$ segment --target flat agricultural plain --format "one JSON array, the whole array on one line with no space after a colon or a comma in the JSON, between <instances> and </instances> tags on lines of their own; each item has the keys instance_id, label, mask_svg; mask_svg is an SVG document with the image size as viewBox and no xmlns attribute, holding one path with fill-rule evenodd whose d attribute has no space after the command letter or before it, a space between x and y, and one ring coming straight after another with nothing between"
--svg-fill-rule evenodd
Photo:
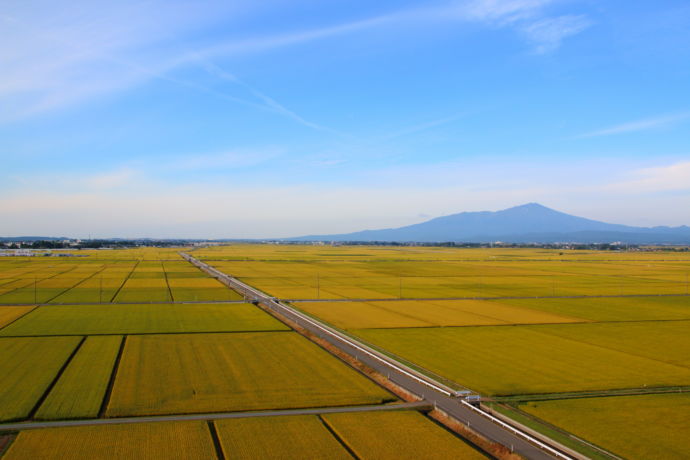
<instances>
[{"instance_id":1,"label":"flat agricultural plain","mask_svg":"<svg viewBox=\"0 0 690 460\"><path fill-rule=\"evenodd\" d=\"M531 249L462 249L446 247L266 245L235 244L194 249L189 248L76 251L81 257L6 257L0 261L0 421L64 420L237 411L272 410L396 403L394 396L274 318L179 257L182 250L354 336L454 386L474 389L530 420L536 429L558 430L571 440L569 433L616 455L634 459L687 457L687 392L690 388L690 253L682 248L646 248L637 252ZM25 430L17 435L3 458L172 458L217 458L221 450L227 458L271 458L306 452L330 457L389 458L475 458L479 453L417 412L353 413Z\"/></svg>"},{"instance_id":2,"label":"flat agricultural plain","mask_svg":"<svg viewBox=\"0 0 690 460\"><path fill-rule=\"evenodd\" d=\"M421 247L345 246L235 246L204 248L196 256L277 297L288 300L299 309L365 341L371 345L445 381L517 403L538 398L553 400L587 394L605 397L623 393L657 393L690 389L690 281L690 252L682 248L646 248L640 251L593 251L533 249L466 249ZM612 450L632 458L648 458L641 453L617 451L613 444ZM551 423L567 431L560 418ZM674 426L666 426L663 430L678 431ZM633 413L630 404L624 410Z\"/></svg>"}]
</instances>

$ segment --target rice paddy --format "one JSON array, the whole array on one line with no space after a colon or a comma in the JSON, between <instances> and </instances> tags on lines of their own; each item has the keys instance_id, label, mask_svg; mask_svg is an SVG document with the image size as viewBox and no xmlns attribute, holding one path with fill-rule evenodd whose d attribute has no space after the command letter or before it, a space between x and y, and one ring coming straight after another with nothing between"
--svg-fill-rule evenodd
<instances>
[{"instance_id":1,"label":"rice paddy","mask_svg":"<svg viewBox=\"0 0 690 460\"><path fill-rule=\"evenodd\" d=\"M44 338L0 338L0 421L16 420L28 417L34 407L53 381L68 358L81 341L81 337L48 337Z\"/></svg>"},{"instance_id":2,"label":"rice paddy","mask_svg":"<svg viewBox=\"0 0 690 460\"><path fill-rule=\"evenodd\" d=\"M286 326L251 304L233 303L235 304L183 304L99 305L43 306L0 331L0 336L78 335L156 333L252 331L261 330L287 330Z\"/></svg>"},{"instance_id":3,"label":"rice paddy","mask_svg":"<svg viewBox=\"0 0 690 460\"><path fill-rule=\"evenodd\" d=\"M666 251L628 252L361 246L236 245L195 249L193 255L271 295L293 300L296 307L399 358L420 370L518 406L527 413L625 458L687 458L686 395L660 394L609 397L616 392L662 392L690 387L690 304L689 289L690 253ZM55 420L363 405L394 401L394 396L252 304L241 303L241 296L179 257L178 249L138 249L78 252L86 257L33 257L0 259L0 420ZM172 457L167 445L180 446L180 458L216 458L217 448L228 458L269 458L304 452L304 456L371 458L474 458L480 454L415 411L299 416L50 429L21 432L3 458ZM429 444L444 446L436 452L428 452ZM595 392L599 397L583 398L581 392Z\"/></svg>"},{"instance_id":4,"label":"rice paddy","mask_svg":"<svg viewBox=\"0 0 690 460\"><path fill-rule=\"evenodd\" d=\"M122 336L94 336L86 339L36 413L35 418L40 420L86 418L93 418L98 416L122 340Z\"/></svg>"},{"instance_id":5,"label":"rice paddy","mask_svg":"<svg viewBox=\"0 0 690 460\"><path fill-rule=\"evenodd\" d=\"M588 333L589 324L567 326L555 325L531 326L500 326L444 328L371 329L354 331L355 334L376 345L446 378L485 394L498 395L575 392L580 391L683 385L690 383L690 368L673 363L661 356L647 356L622 347L619 351L585 341L562 337L564 329L571 328L571 334ZM658 347L680 345L679 354L690 353L690 341L657 335Z\"/></svg>"},{"instance_id":6,"label":"rice paddy","mask_svg":"<svg viewBox=\"0 0 690 460\"><path fill-rule=\"evenodd\" d=\"M265 332L261 333L162 335L128 336L106 414L112 416L166 414L292 408L368 404L373 404L395 399L392 395L335 359L323 350L294 332Z\"/></svg>"},{"instance_id":7,"label":"rice paddy","mask_svg":"<svg viewBox=\"0 0 690 460\"><path fill-rule=\"evenodd\" d=\"M353 459L347 451L329 431L317 416L311 415L302 415L298 416L268 417L243 418L214 421L222 448L226 458L251 460L256 459L283 458L325 458L337 460Z\"/></svg>"},{"instance_id":8,"label":"rice paddy","mask_svg":"<svg viewBox=\"0 0 690 460\"><path fill-rule=\"evenodd\" d=\"M631 459L685 459L690 457L690 394L657 394L560 400L556 401L532 402L519 406L523 411L537 416L545 420L620 456Z\"/></svg>"},{"instance_id":9,"label":"rice paddy","mask_svg":"<svg viewBox=\"0 0 690 460\"><path fill-rule=\"evenodd\" d=\"M143 458L147 459L212 460L216 459L212 438L204 421L185 421L183 422L172 422L120 425L67 427L24 431L19 434L3 457L3 460L35 459L40 460L61 460L67 458L75 460Z\"/></svg>"},{"instance_id":10,"label":"rice paddy","mask_svg":"<svg viewBox=\"0 0 690 460\"><path fill-rule=\"evenodd\" d=\"M27 313L33 310L36 307L30 306L8 306L0 308L0 328L6 326Z\"/></svg>"},{"instance_id":11,"label":"rice paddy","mask_svg":"<svg viewBox=\"0 0 690 460\"><path fill-rule=\"evenodd\" d=\"M416 412L381 412L326 414L321 417L360 459L408 459L413 460L422 459L482 459L487 458L459 439Z\"/></svg>"},{"instance_id":12,"label":"rice paddy","mask_svg":"<svg viewBox=\"0 0 690 460\"><path fill-rule=\"evenodd\" d=\"M572 317L494 302L475 300L436 300L430 301L309 302L295 302L297 307L338 327L345 329L422 327L447 326L465 326L515 324L559 323L584 322L583 319Z\"/></svg>"}]
</instances>

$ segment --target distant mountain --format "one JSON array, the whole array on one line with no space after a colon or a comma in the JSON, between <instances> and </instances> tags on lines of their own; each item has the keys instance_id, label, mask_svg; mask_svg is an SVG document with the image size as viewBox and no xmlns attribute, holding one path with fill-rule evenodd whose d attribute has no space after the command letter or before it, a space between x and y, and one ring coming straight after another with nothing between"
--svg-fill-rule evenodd
<instances>
[{"instance_id":1,"label":"distant mountain","mask_svg":"<svg viewBox=\"0 0 690 460\"><path fill-rule=\"evenodd\" d=\"M20 236L18 237L0 237L0 242L22 242L45 241L60 241L70 239L66 237L59 237L37 236Z\"/></svg>"},{"instance_id":2,"label":"distant mountain","mask_svg":"<svg viewBox=\"0 0 690 460\"><path fill-rule=\"evenodd\" d=\"M368 230L346 234L326 235L314 235L286 239L292 241L370 241L403 242L475 242L480 243L501 241L508 243L551 243L562 242L585 243L607 243L620 242L632 244L690 244L690 227L636 227L606 223L567 214L546 207L536 203L531 203L495 212L466 212L435 218L422 223L392 229Z\"/></svg>"}]
</instances>

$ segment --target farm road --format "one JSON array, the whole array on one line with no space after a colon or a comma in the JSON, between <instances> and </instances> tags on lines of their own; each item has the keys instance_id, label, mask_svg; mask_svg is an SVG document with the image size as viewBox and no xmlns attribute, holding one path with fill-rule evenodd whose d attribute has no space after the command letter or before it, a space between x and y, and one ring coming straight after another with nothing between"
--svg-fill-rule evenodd
<instances>
[{"instance_id":1,"label":"farm road","mask_svg":"<svg viewBox=\"0 0 690 460\"><path fill-rule=\"evenodd\" d=\"M0 431L15 431L33 429L82 426L125 424L173 421L205 420L203 421L213 420L298 415L312 415L336 413L368 412L373 411L394 411L405 410L428 411L433 409L432 404L422 401L418 402L359 406L315 408L287 410L240 412L214 413L160 416L127 417L119 418L52 421L26 422L0 424Z\"/></svg>"},{"instance_id":2,"label":"farm road","mask_svg":"<svg viewBox=\"0 0 690 460\"><path fill-rule=\"evenodd\" d=\"M491 420L490 415L465 403L457 398L450 396L451 389L387 356L375 351L363 344L277 301L273 298L231 277L185 253L180 253L184 258L201 269L243 295L260 303L278 315L284 317L323 339L347 354L354 357L401 387L425 400L452 417L488 439L503 445L528 459L543 460L558 458L572 458L551 447L556 443L549 443L546 448L556 453L550 453L525 439L531 437L514 428L502 426Z\"/></svg>"}]
</instances>

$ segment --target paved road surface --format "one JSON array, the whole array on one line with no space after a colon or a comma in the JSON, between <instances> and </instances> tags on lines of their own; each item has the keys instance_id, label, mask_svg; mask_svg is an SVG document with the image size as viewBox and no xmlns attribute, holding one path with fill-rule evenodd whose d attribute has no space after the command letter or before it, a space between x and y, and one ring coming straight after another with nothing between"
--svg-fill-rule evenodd
<instances>
[{"instance_id":1,"label":"paved road surface","mask_svg":"<svg viewBox=\"0 0 690 460\"><path fill-rule=\"evenodd\" d=\"M184 258L209 274L244 295L250 300L256 301L325 340L388 378L408 391L419 396L487 438L512 449L519 454L529 459L542 460L557 458L571 459L551 446L537 447L538 441L517 429L509 426L502 426L488 414L454 397L447 395L453 390L421 374L312 318L241 282L198 260L187 254L181 253Z\"/></svg>"},{"instance_id":2,"label":"paved road surface","mask_svg":"<svg viewBox=\"0 0 690 460\"><path fill-rule=\"evenodd\" d=\"M83 426L161 422L167 421L212 420L246 418L294 415L303 415L358 412L411 410L426 411L433 409L432 405L427 402L414 402L408 403L342 407L303 409L267 411L237 412L177 415L161 416L129 417L101 419L70 420L66 421L26 422L0 424L0 431L13 431L34 429L64 427Z\"/></svg>"}]
</instances>

